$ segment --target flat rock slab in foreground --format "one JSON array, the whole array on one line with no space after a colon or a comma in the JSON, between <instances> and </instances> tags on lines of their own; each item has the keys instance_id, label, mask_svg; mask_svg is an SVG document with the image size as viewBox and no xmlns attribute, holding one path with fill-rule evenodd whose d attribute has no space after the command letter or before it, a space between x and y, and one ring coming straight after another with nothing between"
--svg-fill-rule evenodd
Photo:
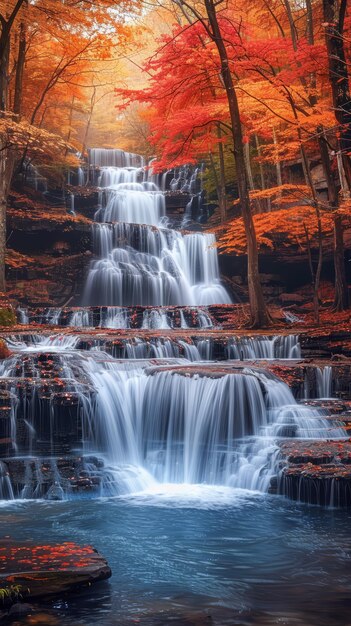
<instances>
[{"instance_id":1,"label":"flat rock slab in foreground","mask_svg":"<svg viewBox=\"0 0 351 626\"><path fill-rule=\"evenodd\" d=\"M8 606L21 599L32 600L67 593L100 581L107 579L111 576L111 571L105 559L91 546L79 546L75 543L67 542L59 545L17 545L10 543L0 548L0 608ZM1 594L2 589L9 591Z\"/></svg>"}]
</instances>

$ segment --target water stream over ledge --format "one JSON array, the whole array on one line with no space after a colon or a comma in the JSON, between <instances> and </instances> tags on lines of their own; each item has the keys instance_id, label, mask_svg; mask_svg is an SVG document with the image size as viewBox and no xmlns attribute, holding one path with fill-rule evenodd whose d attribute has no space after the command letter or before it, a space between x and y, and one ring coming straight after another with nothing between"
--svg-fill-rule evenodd
<instances>
[{"instance_id":1,"label":"water stream over ledge","mask_svg":"<svg viewBox=\"0 0 351 626\"><path fill-rule=\"evenodd\" d=\"M85 305L150 305L154 306L173 305L194 305L225 304L231 302L230 296L220 282L217 253L214 235L195 232L185 234L167 227L164 194L150 178L150 172L142 167L127 167L105 166L107 155L94 153L94 161L101 159L99 184L102 189L101 204L95 215L94 237L96 254L101 258L94 262L88 276L84 298ZM111 155L111 162L129 162L118 155Z\"/></svg>"}]
</instances>

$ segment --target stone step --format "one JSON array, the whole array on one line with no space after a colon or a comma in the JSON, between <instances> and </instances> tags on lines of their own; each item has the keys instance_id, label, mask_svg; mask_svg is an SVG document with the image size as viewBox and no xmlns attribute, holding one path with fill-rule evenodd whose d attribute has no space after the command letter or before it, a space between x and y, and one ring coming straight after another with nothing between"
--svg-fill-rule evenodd
<instances>
[{"instance_id":1,"label":"stone step","mask_svg":"<svg viewBox=\"0 0 351 626\"><path fill-rule=\"evenodd\" d=\"M200 328L204 327L218 326L216 318L217 307L168 306L162 307L142 306L126 307L65 307L61 309L40 308L28 310L22 309L18 312L19 320L22 324L24 318L28 324L41 324L65 327L79 327L88 326L96 328L107 327L118 329L118 323L125 325L120 328L140 329L146 327L158 329L162 323L163 327L176 329L187 328ZM222 313L222 319L226 318Z\"/></svg>"},{"instance_id":2,"label":"stone step","mask_svg":"<svg viewBox=\"0 0 351 626\"><path fill-rule=\"evenodd\" d=\"M312 504L316 504L324 506L347 507L351 506L351 439L335 441L307 440L284 441L279 444L278 460L280 460L281 472L271 482L270 492L287 496L291 499ZM339 419L343 421L343 415L339 414ZM347 424L351 415L347 415Z\"/></svg>"}]
</instances>

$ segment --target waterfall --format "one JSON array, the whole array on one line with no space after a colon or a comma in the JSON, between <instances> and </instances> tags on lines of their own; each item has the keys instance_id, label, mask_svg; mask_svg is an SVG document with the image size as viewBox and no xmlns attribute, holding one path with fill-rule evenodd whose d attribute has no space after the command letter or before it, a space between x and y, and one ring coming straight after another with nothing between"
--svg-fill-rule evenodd
<instances>
[{"instance_id":1,"label":"waterfall","mask_svg":"<svg viewBox=\"0 0 351 626\"><path fill-rule=\"evenodd\" d=\"M34 334L24 337L13 335L6 338L7 343L11 349L26 351L59 351L63 351L75 348L78 344L79 338L78 336L66 334L57 334L48 336L37 334Z\"/></svg>"},{"instance_id":2,"label":"waterfall","mask_svg":"<svg viewBox=\"0 0 351 626\"><path fill-rule=\"evenodd\" d=\"M78 186L84 186L85 184L85 173L83 169L84 168L79 167L78 170Z\"/></svg>"},{"instance_id":3,"label":"waterfall","mask_svg":"<svg viewBox=\"0 0 351 626\"><path fill-rule=\"evenodd\" d=\"M143 317L142 328L147 329L164 329L171 328L171 326L166 313L163 312L156 309L151 309L153 310L148 310L144 311Z\"/></svg>"},{"instance_id":4,"label":"waterfall","mask_svg":"<svg viewBox=\"0 0 351 626\"><path fill-rule=\"evenodd\" d=\"M118 150L90 149L89 166L101 188L93 228L95 258L88 272L84 297L87 307L38 309L26 315L19 310L21 322L66 327L6 336L12 355L0 364L1 432L8 454L0 464L0 497L7 499L44 497L52 501L72 497L117 496L153 489L160 485L191 484L268 491L271 479L281 468L277 442L289 439L334 439L347 437L336 417L326 416L320 408L298 404L286 384L267 370L242 362L257 359L301 359L301 348L298 335L234 336L225 328L219 333L210 331L222 317L216 305L230 303L229 295L221 283L215 237L210 233L176 231L166 219L164 190L168 175L154 175L140 156ZM175 171L170 187L177 192L200 194L197 170L185 166ZM332 395L332 368L316 370L320 395Z\"/></svg>"},{"instance_id":5,"label":"waterfall","mask_svg":"<svg viewBox=\"0 0 351 626\"><path fill-rule=\"evenodd\" d=\"M198 312L198 323L200 328L212 328L213 326L212 320L206 311L199 309Z\"/></svg>"},{"instance_id":6,"label":"waterfall","mask_svg":"<svg viewBox=\"0 0 351 626\"><path fill-rule=\"evenodd\" d=\"M270 337L266 336L250 337L235 337L228 342L227 349L227 357L230 359L240 360L261 359L286 359L301 358L301 348L298 335L279 336Z\"/></svg>"},{"instance_id":7,"label":"waterfall","mask_svg":"<svg viewBox=\"0 0 351 626\"><path fill-rule=\"evenodd\" d=\"M82 307L76 308L49 309L37 310L33 313L25 309L18 308L17 313L20 324L28 324L32 322L42 324L83 328L91 328L95 326L106 328L125 329L129 328L156 329L180 329L209 329L214 328L214 322L207 308L195 307L159 307L155 308L149 307L118 307L108 306L102 307L86 308Z\"/></svg>"},{"instance_id":8,"label":"waterfall","mask_svg":"<svg viewBox=\"0 0 351 626\"><path fill-rule=\"evenodd\" d=\"M29 319L28 310L24 308L20 307L18 307L17 310L17 315L19 323L25 325L29 323Z\"/></svg>"},{"instance_id":9,"label":"waterfall","mask_svg":"<svg viewBox=\"0 0 351 626\"><path fill-rule=\"evenodd\" d=\"M61 308L58 308L54 309L49 309L47 314L46 317L46 323L52 325L59 325L59 322L61 314Z\"/></svg>"},{"instance_id":10,"label":"waterfall","mask_svg":"<svg viewBox=\"0 0 351 626\"><path fill-rule=\"evenodd\" d=\"M303 397L306 399L333 399L333 377L333 367L328 365L320 367L317 366L306 370L305 372L303 388Z\"/></svg>"},{"instance_id":11,"label":"waterfall","mask_svg":"<svg viewBox=\"0 0 351 626\"><path fill-rule=\"evenodd\" d=\"M214 234L191 233L183 235L178 231L161 227L165 219L165 194L147 177L141 158L116 150L94 150L90 150L90 164L100 167L99 185L105 190L101 203L95 215L94 234L94 245L96 254L99 258L92 264L86 283L84 303L88 305L124 306L142 305L155 306L180 305L203 305L231 303L230 297L220 281L217 252ZM195 184L194 172L191 185Z\"/></svg>"},{"instance_id":12,"label":"waterfall","mask_svg":"<svg viewBox=\"0 0 351 626\"><path fill-rule=\"evenodd\" d=\"M111 466L127 464L139 466L159 482L180 482L243 486L247 484L248 467L246 467L244 484L241 484L239 468L244 464L252 468L252 488L259 488L260 479L255 480L257 460L252 464L251 456L261 458L261 473L268 471L269 465L265 449L274 447L274 441L279 437L295 436L306 438L321 438L328 432L328 438L344 436L344 430L337 425L331 425L317 409L298 405L286 384L260 370L249 370L217 377L196 374L196 368L190 376L171 369L146 369L135 367L131 370L110 362L97 368L95 360L89 359L87 366L94 388L98 390L96 414L94 418L97 446L105 450ZM242 443L242 438L254 437L253 444Z\"/></svg>"},{"instance_id":13,"label":"waterfall","mask_svg":"<svg viewBox=\"0 0 351 626\"><path fill-rule=\"evenodd\" d=\"M175 231L128 224L96 224L94 230L97 252L102 258L94 262L87 279L84 300L86 304L119 305L131 306L138 304L156 306L181 305L208 305L222 303L230 303L229 295L219 281L217 252L214 247L215 239L211 234L195 234L183 236ZM138 240L138 250L132 246ZM118 241L120 247L114 247Z\"/></svg>"},{"instance_id":14,"label":"waterfall","mask_svg":"<svg viewBox=\"0 0 351 626\"><path fill-rule=\"evenodd\" d=\"M26 183L34 187L36 191L41 191L45 194L48 190L48 186L47 179L41 175L38 169L31 163L26 160L25 162L26 166Z\"/></svg>"},{"instance_id":15,"label":"waterfall","mask_svg":"<svg viewBox=\"0 0 351 626\"><path fill-rule=\"evenodd\" d=\"M70 213L73 215L75 215L75 196L72 192L70 195Z\"/></svg>"},{"instance_id":16,"label":"waterfall","mask_svg":"<svg viewBox=\"0 0 351 626\"><path fill-rule=\"evenodd\" d=\"M181 223L182 228L185 228L190 224L192 216L192 211L193 199L191 199L186 205L183 218L182 221L182 225Z\"/></svg>"},{"instance_id":17,"label":"waterfall","mask_svg":"<svg viewBox=\"0 0 351 626\"><path fill-rule=\"evenodd\" d=\"M69 320L69 326L74 327L92 327L93 325L91 318L90 311L81 309L74 312L72 314Z\"/></svg>"},{"instance_id":18,"label":"waterfall","mask_svg":"<svg viewBox=\"0 0 351 626\"><path fill-rule=\"evenodd\" d=\"M197 188L197 184L199 177L200 167L192 167L187 165L183 165L173 171L173 176L170 183L170 191L180 191L184 193L190 193L195 194L200 190ZM201 180L200 183L201 186Z\"/></svg>"},{"instance_id":19,"label":"waterfall","mask_svg":"<svg viewBox=\"0 0 351 626\"><path fill-rule=\"evenodd\" d=\"M66 348L95 349L109 352L113 357L126 359L159 357L174 358L185 358L192 361L225 360L292 359L300 350L298 336L275 337L268 340L266 336L251 338L232 338L219 342L210 337L189 336L188 332L181 336L166 337L152 336L123 336L114 344L108 336L93 336L87 343L77 335L60 333L44 337L36 334L20 333L7 338L10 348L17 347L29 350L40 348L50 350L62 350ZM202 316L198 310L195 317L193 308L186 311L192 315L186 319L182 309L174 319L174 311L165 309L146 309L137 317L136 309L119 307L101 307L96 310L79 309L71 313L64 310L55 310L55 315L60 317L64 325L75 327L93 327L122 329L138 328L142 330L164 330L176 328L193 329L211 328L209 315L204 311ZM51 316L51 312L45 312L44 319Z\"/></svg>"},{"instance_id":20,"label":"waterfall","mask_svg":"<svg viewBox=\"0 0 351 626\"><path fill-rule=\"evenodd\" d=\"M144 166L144 161L141 156L118 149L106 149L94 148L89 150L89 162L91 166L98 167L116 167L120 168L137 166L142 167Z\"/></svg>"},{"instance_id":21,"label":"waterfall","mask_svg":"<svg viewBox=\"0 0 351 626\"><path fill-rule=\"evenodd\" d=\"M203 221L205 215L203 208L203 193L201 192L192 196L190 200L186 205L181 225L181 227L185 229L189 227L193 219L199 222Z\"/></svg>"},{"instance_id":22,"label":"waterfall","mask_svg":"<svg viewBox=\"0 0 351 626\"><path fill-rule=\"evenodd\" d=\"M8 471L6 465L0 460L0 500L14 500L14 495Z\"/></svg>"},{"instance_id":23,"label":"waterfall","mask_svg":"<svg viewBox=\"0 0 351 626\"><path fill-rule=\"evenodd\" d=\"M115 360L102 351L93 350L82 352L76 349L77 336L34 337L31 346L14 341L11 346L15 354L5 361L0 381L0 388L8 390L12 409L10 436L15 450L19 447L23 453L31 456L40 445L51 453L50 483L45 473L40 479L41 463L33 477L31 465L25 465L29 478L21 478L27 497L44 497L58 499L74 495L72 469L63 474L55 456L56 446L71 446L86 458L80 470L102 495L118 495L147 489L158 483L198 483L267 490L271 477L277 473L276 441L282 438L341 438L346 434L336 421L324 418L322 410L296 403L288 386L271 374L263 370L238 366L227 372L219 372L217 367L193 365L192 361L199 359L200 351L205 355L207 347L179 341L178 351L170 340L160 338L149 341L128 340L124 346L130 360ZM3 493L10 495L8 473L3 467L1 483ZM16 424L21 418L25 428L17 431ZM187 358L179 359L179 346ZM28 376L33 383L27 387ZM97 461L98 454L104 461Z\"/></svg>"},{"instance_id":24,"label":"waterfall","mask_svg":"<svg viewBox=\"0 0 351 626\"><path fill-rule=\"evenodd\" d=\"M111 223L115 222L134 223L155 225L159 223L161 219L165 214L165 199L162 193L150 191L145 191L144 186L137 183L122 183L109 186L109 190L107 194L107 199L106 206L101 207L95 214L95 220L98 222Z\"/></svg>"},{"instance_id":25,"label":"waterfall","mask_svg":"<svg viewBox=\"0 0 351 626\"><path fill-rule=\"evenodd\" d=\"M318 397L321 398L331 398L332 394L333 370L331 366L325 366L322 368L316 367L316 378Z\"/></svg>"},{"instance_id":26,"label":"waterfall","mask_svg":"<svg viewBox=\"0 0 351 626\"><path fill-rule=\"evenodd\" d=\"M199 354L200 360L202 360L209 361L213 359L213 343L211 339L201 339L197 340L196 345Z\"/></svg>"}]
</instances>

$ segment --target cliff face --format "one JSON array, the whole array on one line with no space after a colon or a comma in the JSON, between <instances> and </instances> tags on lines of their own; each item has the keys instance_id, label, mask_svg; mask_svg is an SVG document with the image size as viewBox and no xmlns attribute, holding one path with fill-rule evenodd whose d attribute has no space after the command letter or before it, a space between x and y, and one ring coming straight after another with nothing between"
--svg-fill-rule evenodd
<instances>
[{"instance_id":1,"label":"cliff face","mask_svg":"<svg viewBox=\"0 0 351 626\"><path fill-rule=\"evenodd\" d=\"M259 254L261 277L266 297L282 305L303 304L311 297L311 275L309 257L309 246L311 251L312 262L315 270L318 264L319 246L318 224L314 210L307 206L291 206L287 208L274 209L270 212L257 214L254 217ZM222 272L244 288L247 261L245 233L242 218L237 216L226 223L215 227L219 247ZM323 253L322 278L323 284L321 297L322 301L333 299L332 289L334 276L334 246L333 215L325 211L322 216L322 245ZM345 261L349 282L351 282L351 223L349 215L343 217Z\"/></svg>"},{"instance_id":2,"label":"cliff face","mask_svg":"<svg viewBox=\"0 0 351 626\"><path fill-rule=\"evenodd\" d=\"M25 193L13 192L10 197L7 218L8 243L7 258L7 283L9 296L17 301L33 306L38 305L46 306L55 305L59 306L79 297L92 253L91 219L80 213L73 215L69 214L65 206L55 206L46 202L43 196L27 189Z\"/></svg>"}]
</instances>

